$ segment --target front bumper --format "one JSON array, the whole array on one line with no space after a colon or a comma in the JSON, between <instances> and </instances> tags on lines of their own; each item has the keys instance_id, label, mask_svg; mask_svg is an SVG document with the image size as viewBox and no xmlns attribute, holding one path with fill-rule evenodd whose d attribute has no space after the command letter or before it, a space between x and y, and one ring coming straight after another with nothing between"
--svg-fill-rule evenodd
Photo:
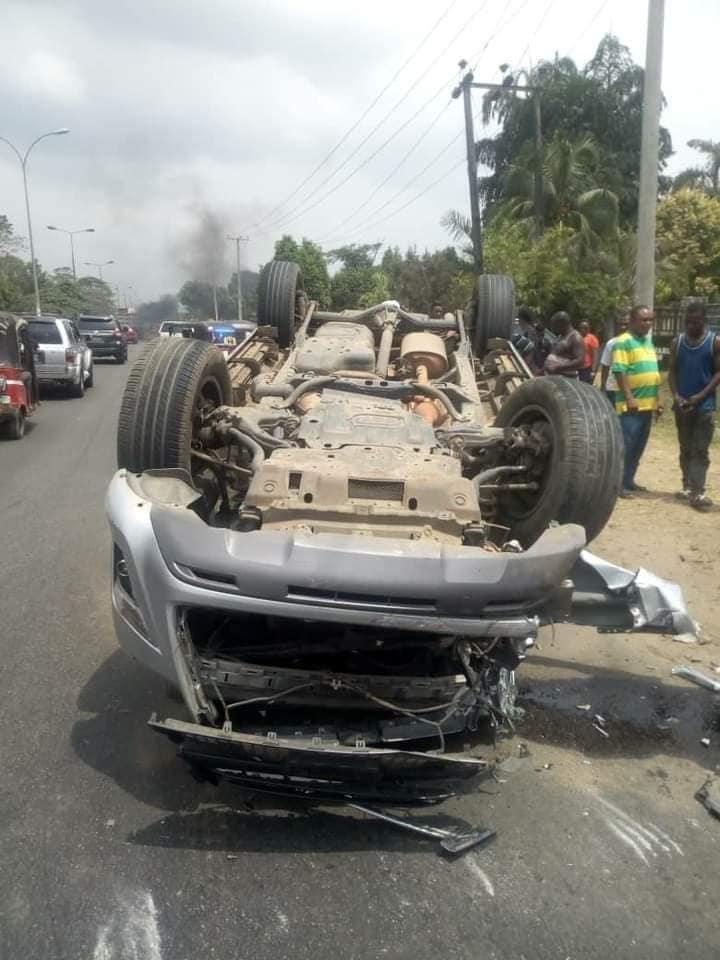
<instances>
[{"instance_id":1,"label":"front bumper","mask_svg":"<svg viewBox=\"0 0 720 960\"><path fill-rule=\"evenodd\" d=\"M433 634L475 637L535 637L539 623L537 611L558 585L568 577L585 543L580 526L553 527L526 553L489 553L473 547L449 547L441 544L350 536L254 531L245 534L208 526L189 508L198 494L177 476L160 476L154 471L138 476L119 470L109 486L107 508L113 540L126 563L132 594L129 598L114 574L113 605L119 642L130 653L182 689L185 659L178 642L178 619L183 610L202 607L237 613L263 614L305 621L329 622ZM131 602L138 612L127 614Z\"/></svg>"},{"instance_id":2,"label":"front bumper","mask_svg":"<svg viewBox=\"0 0 720 960\"><path fill-rule=\"evenodd\" d=\"M347 751L347 744L286 741L275 731L273 748L259 752L253 733L238 733L227 721L221 729L202 724L216 715L208 700L225 683L248 690L248 695L284 696L290 686L309 680L298 671L246 664L233 668L218 661L210 674L195 662L185 614L200 609L232 615L264 615L305 624L337 624L434 637L511 638L530 644L542 623L560 619L597 626L601 629L682 633L695 631L678 588L644 571L629 572L585 552L583 529L570 525L551 528L524 553L490 553L477 548L365 537L268 531L238 532L208 526L190 507L199 497L182 471L152 471L136 476L121 470L113 477L106 499L113 541L112 603L116 631L121 647L180 690L194 722L188 725L154 721L152 725L171 738L194 769L213 779L224 777L235 782L316 796L391 794L392 767L381 758L389 753L380 749L360 760L361 743ZM429 799L438 793L427 784L441 768L406 759L422 755L400 750L397 774L408 790ZM452 779L464 779L472 765L450 765L442 770ZM364 768L374 785L364 793L356 788ZM325 673L318 683L343 685L342 675ZM448 678L439 702L454 695L452 679ZM441 685L426 683L425 698L433 698Z\"/></svg>"}]
</instances>

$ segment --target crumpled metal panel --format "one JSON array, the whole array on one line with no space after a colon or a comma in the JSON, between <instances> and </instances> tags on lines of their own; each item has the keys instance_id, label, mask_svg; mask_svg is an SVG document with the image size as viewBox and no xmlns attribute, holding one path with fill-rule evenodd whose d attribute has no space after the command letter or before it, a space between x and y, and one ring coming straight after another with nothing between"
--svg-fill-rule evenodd
<instances>
[{"instance_id":1,"label":"crumpled metal panel","mask_svg":"<svg viewBox=\"0 0 720 960\"><path fill-rule=\"evenodd\" d=\"M685 633L697 635L697 625L690 616L679 585L663 579L642 567L633 572L611 563L585 550L581 553L578 565L584 565L602 580L603 584L614 596L626 599L635 630L652 629L676 635Z\"/></svg>"}]
</instances>

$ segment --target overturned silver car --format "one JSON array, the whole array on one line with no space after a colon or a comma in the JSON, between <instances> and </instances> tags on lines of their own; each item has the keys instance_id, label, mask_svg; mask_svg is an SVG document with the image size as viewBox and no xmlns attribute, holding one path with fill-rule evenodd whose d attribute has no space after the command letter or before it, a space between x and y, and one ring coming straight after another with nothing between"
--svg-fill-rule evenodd
<instances>
[{"instance_id":1,"label":"overturned silver car","mask_svg":"<svg viewBox=\"0 0 720 960\"><path fill-rule=\"evenodd\" d=\"M541 625L564 619L605 629L678 633L694 631L679 589L643 571L626 571L585 552L612 512L620 483L622 447L617 418L599 390L560 376L534 379L509 340L514 308L511 282L505 277L480 276L472 310L438 319L406 311L393 300L362 310L328 314L306 299L297 265L273 261L262 273L257 331L226 358L210 344L179 338L155 340L132 368L123 397L118 430L118 465L106 499L113 544L112 602L118 639L126 651L166 679L187 705L188 721L152 718L151 725L174 740L197 776L234 782L255 790L329 800L428 801L446 797L464 780L489 769L472 745L479 727L511 725L516 714L514 671L532 647Z\"/></svg>"}]
</instances>

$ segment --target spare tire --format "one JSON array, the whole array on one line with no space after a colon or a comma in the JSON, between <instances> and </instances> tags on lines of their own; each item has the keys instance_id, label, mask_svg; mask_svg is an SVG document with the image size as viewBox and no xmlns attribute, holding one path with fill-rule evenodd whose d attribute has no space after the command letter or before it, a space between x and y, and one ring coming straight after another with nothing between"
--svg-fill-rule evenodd
<instances>
[{"instance_id":1,"label":"spare tire","mask_svg":"<svg viewBox=\"0 0 720 960\"><path fill-rule=\"evenodd\" d=\"M290 261L281 261L273 260L262 269L258 289L258 302L257 311L258 325L275 327L277 334L277 341L280 347L289 347L293 341L295 331L305 317L307 298L303 288L303 278L298 264Z\"/></svg>"},{"instance_id":2,"label":"spare tire","mask_svg":"<svg viewBox=\"0 0 720 960\"><path fill-rule=\"evenodd\" d=\"M120 407L117 436L117 452L118 466L136 473L155 468L183 468L191 472L191 443L202 422L203 416L209 409L232 402L232 388L226 362L221 352L211 344L179 337L170 337L153 340L145 353L135 361L128 377Z\"/></svg>"},{"instance_id":3,"label":"spare tire","mask_svg":"<svg viewBox=\"0 0 720 960\"><path fill-rule=\"evenodd\" d=\"M532 544L552 522L579 524L585 528L588 542L592 541L603 529L612 512L621 487L623 460L623 443L619 420L601 392L590 385L575 379L558 376L544 376L524 383L505 401L496 418L495 425L520 429L524 442L510 449L510 457L503 462L528 466L528 473L511 478L517 482L526 477L539 483L538 491L519 491L498 494L498 522L510 528L510 537L517 539L525 546Z\"/></svg>"},{"instance_id":4,"label":"spare tire","mask_svg":"<svg viewBox=\"0 0 720 960\"><path fill-rule=\"evenodd\" d=\"M509 276L484 274L477 279L474 333L472 339L474 353L481 358L487 349L488 341L494 338L509 340L512 333L512 325L515 318L515 297L513 280Z\"/></svg>"}]
</instances>

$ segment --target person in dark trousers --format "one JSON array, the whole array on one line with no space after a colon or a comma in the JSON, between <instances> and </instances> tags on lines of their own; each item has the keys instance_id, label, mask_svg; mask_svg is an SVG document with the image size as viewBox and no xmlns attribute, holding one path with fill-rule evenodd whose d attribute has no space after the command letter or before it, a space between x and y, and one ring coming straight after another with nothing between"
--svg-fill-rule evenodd
<instances>
[{"instance_id":1,"label":"person in dark trousers","mask_svg":"<svg viewBox=\"0 0 720 960\"><path fill-rule=\"evenodd\" d=\"M672 342L669 371L669 384L672 395L679 444L682 490L677 496L689 502L693 508L703 511L712 508L712 502L705 493L706 477L709 464L709 450L713 435L716 404L716 391L720 383L720 337L707 329L704 304L697 302L686 307L685 331Z\"/></svg>"},{"instance_id":2,"label":"person in dark trousers","mask_svg":"<svg viewBox=\"0 0 720 960\"><path fill-rule=\"evenodd\" d=\"M536 346L535 319L533 312L529 307L523 305L518 308L517 316L512 326L511 341L523 358L528 362Z\"/></svg>"},{"instance_id":3,"label":"person in dark trousers","mask_svg":"<svg viewBox=\"0 0 720 960\"><path fill-rule=\"evenodd\" d=\"M535 375L540 375L544 373L545 362L551 351L556 338L547 328L543 319L538 317L534 324L535 334L535 345L534 349L530 355L530 367Z\"/></svg>"},{"instance_id":4,"label":"person in dark trousers","mask_svg":"<svg viewBox=\"0 0 720 960\"><path fill-rule=\"evenodd\" d=\"M632 497L633 492L647 489L636 483L635 476L650 435L653 416L661 416L663 409L659 399L660 378L657 357L651 334L654 317L653 311L645 305L635 305L631 311L628 331L619 337L614 345L612 370L617 382L615 405L620 418L625 448L625 459L621 497Z\"/></svg>"},{"instance_id":5,"label":"person in dark trousers","mask_svg":"<svg viewBox=\"0 0 720 960\"><path fill-rule=\"evenodd\" d=\"M545 362L544 369L547 374L554 374L577 378L584 362L585 352L585 344L581 335L573 326L569 315L563 311L558 311L551 319L551 327L557 338Z\"/></svg>"},{"instance_id":6,"label":"person in dark trousers","mask_svg":"<svg viewBox=\"0 0 720 960\"><path fill-rule=\"evenodd\" d=\"M617 389L617 384L612 369L614 347L619 337L628 330L630 317L629 313L617 321L615 335L606 342L603 348L600 364L601 390L603 391L614 408L615 406L615 396Z\"/></svg>"},{"instance_id":7,"label":"person in dark trousers","mask_svg":"<svg viewBox=\"0 0 720 960\"><path fill-rule=\"evenodd\" d=\"M592 331L589 322L584 319L578 326L578 330L584 342L585 350L583 364L579 371L579 378L585 382L589 383L593 383L598 368L600 353L598 337Z\"/></svg>"}]
</instances>

